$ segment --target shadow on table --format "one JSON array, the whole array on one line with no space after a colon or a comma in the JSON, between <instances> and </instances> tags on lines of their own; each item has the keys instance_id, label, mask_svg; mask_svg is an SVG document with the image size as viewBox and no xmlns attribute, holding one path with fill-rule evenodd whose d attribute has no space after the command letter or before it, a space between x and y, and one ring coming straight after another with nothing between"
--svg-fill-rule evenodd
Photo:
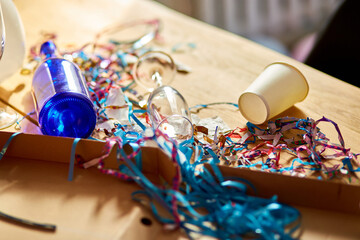
<instances>
[{"instance_id":1,"label":"shadow on table","mask_svg":"<svg viewBox=\"0 0 360 240\"><path fill-rule=\"evenodd\" d=\"M15 89L8 91L10 90L7 90L2 87L0 87L0 93L1 99L7 102L8 102L12 94L17 93L21 91L25 88L25 84L19 84L19 85L14 88ZM5 105L5 104L0 102L0 107L4 107Z\"/></svg>"},{"instance_id":2,"label":"shadow on table","mask_svg":"<svg viewBox=\"0 0 360 240\"><path fill-rule=\"evenodd\" d=\"M271 120L274 120L278 118L285 117L292 117L301 118L303 119L308 117L302 110L295 106L293 106L288 109L280 114L272 118Z\"/></svg>"}]
</instances>

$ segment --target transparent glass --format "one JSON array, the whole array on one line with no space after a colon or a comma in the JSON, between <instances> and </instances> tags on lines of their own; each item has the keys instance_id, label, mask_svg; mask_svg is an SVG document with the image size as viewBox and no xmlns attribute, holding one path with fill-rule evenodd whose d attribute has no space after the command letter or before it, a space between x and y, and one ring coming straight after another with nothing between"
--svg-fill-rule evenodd
<instances>
[{"instance_id":1,"label":"transparent glass","mask_svg":"<svg viewBox=\"0 0 360 240\"><path fill-rule=\"evenodd\" d=\"M176 66L171 56L163 52L159 51L150 51L140 56L138 60L134 65L133 73L136 83L150 92L157 88L161 86L170 84L173 80L175 76L176 72Z\"/></svg>"},{"instance_id":2,"label":"transparent glass","mask_svg":"<svg viewBox=\"0 0 360 240\"><path fill-rule=\"evenodd\" d=\"M0 108L0 129L4 129L11 126L16 123L16 122L18 119L18 114L14 111L11 109L6 109Z\"/></svg>"},{"instance_id":3,"label":"transparent glass","mask_svg":"<svg viewBox=\"0 0 360 240\"><path fill-rule=\"evenodd\" d=\"M161 86L153 91L149 97L147 109L152 126L154 129L158 129L177 141L180 142L190 139L192 137L194 132L189 109L187 104L183 96L175 89L169 86Z\"/></svg>"},{"instance_id":4,"label":"transparent glass","mask_svg":"<svg viewBox=\"0 0 360 240\"><path fill-rule=\"evenodd\" d=\"M109 26L97 35L95 40L96 44L107 44L110 42L114 44L117 47L125 51L137 49L141 48L153 40L156 36L159 30L160 25L160 21L156 19L151 20L137 20L113 25Z\"/></svg>"},{"instance_id":5,"label":"transparent glass","mask_svg":"<svg viewBox=\"0 0 360 240\"><path fill-rule=\"evenodd\" d=\"M16 72L18 71L22 64L25 54L25 36L24 31L21 20L16 8L15 4L11 1L0 1L0 71L0 82L4 81ZM0 96L1 107L0 110L0 129L4 129L11 126L16 122L18 118L18 114L8 106L12 106L8 103L8 99L3 96Z\"/></svg>"},{"instance_id":6,"label":"transparent glass","mask_svg":"<svg viewBox=\"0 0 360 240\"><path fill-rule=\"evenodd\" d=\"M14 1L7 1L1 0L0 3L0 57L0 82L4 81L14 74L14 73L18 72L22 65L25 57L26 52L25 47L25 34L22 22L20 16L14 3Z\"/></svg>"}]
</instances>

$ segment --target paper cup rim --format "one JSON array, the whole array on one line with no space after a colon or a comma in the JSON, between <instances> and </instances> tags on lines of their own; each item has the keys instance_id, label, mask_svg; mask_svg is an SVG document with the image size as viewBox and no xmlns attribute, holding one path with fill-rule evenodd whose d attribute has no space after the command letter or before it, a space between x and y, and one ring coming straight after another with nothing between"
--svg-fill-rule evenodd
<instances>
[{"instance_id":1,"label":"paper cup rim","mask_svg":"<svg viewBox=\"0 0 360 240\"><path fill-rule=\"evenodd\" d=\"M262 124L267 121L268 117L269 117L270 109L268 104L264 97L256 93L252 92L243 92L240 96L238 100L238 105L240 112L244 117L246 119L250 122L256 124ZM254 120L248 117L248 116L243 110L240 103L241 98L246 94L250 94L255 95L261 99L261 100L264 104L266 108L266 116L264 120L262 121L252 121Z\"/></svg>"},{"instance_id":2,"label":"paper cup rim","mask_svg":"<svg viewBox=\"0 0 360 240\"><path fill-rule=\"evenodd\" d=\"M277 61L278 62L274 62L267 65L264 69L264 70L270 66L272 65L279 64L285 65L295 70L302 78L303 79L306 86L306 92L303 99L302 99L298 102L304 101L307 96L309 92L309 85L307 80L303 74L299 69L294 66L290 64L285 62Z\"/></svg>"}]
</instances>

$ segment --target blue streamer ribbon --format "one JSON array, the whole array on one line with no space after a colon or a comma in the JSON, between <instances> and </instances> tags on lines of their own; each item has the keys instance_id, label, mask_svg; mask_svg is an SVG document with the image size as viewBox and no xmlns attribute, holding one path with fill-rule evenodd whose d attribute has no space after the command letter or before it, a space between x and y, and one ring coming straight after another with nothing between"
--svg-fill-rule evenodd
<instances>
[{"instance_id":1,"label":"blue streamer ribbon","mask_svg":"<svg viewBox=\"0 0 360 240\"><path fill-rule=\"evenodd\" d=\"M8 140L7 140L0 153L0 161L3 158L6 152L7 151L10 144L14 138L20 134L22 133L19 132L15 132L17 133L13 133Z\"/></svg>"},{"instance_id":2,"label":"blue streamer ribbon","mask_svg":"<svg viewBox=\"0 0 360 240\"><path fill-rule=\"evenodd\" d=\"M73 179L74 170L75 160L76 147L78 143L81 139L82 138L75 138L73 142L71 150L71 154L69 166L68 177L68 181L72 181Z\"/></svg>"}]
</instances>

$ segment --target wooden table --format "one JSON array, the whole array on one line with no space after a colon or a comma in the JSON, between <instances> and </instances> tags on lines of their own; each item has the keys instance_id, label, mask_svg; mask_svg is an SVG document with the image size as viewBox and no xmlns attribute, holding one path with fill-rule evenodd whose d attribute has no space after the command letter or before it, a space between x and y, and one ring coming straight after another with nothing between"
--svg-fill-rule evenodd
<instances>
[{"instance_id":1,"label":"wooden table","mask_svg":"<svg viewBox=\"0 0 360 240\"><path fill-rule=\"evenodd\" d=\"M187 75L178 74L171 85L182 93L190 106L215 102L237 102L239 95L261 72L267 64L277 61L285 61L299 68L309 82L310 90L308 97L285 112L281 116L309 117L316 119L326 116L338 123L347 146L354 152L360 152L358 141L360 137L360 89L327 75L301 63L240 37L182 15L151 1L91 0L84 1L78 0L49 1L45 0L14 0L24 23L27 49L40 40L41 31L53 32L58 35L57 43L61 46L71 43L79 46L94 39L95 34L108 25L138 19L160 18L163 23L161 35L164 41L161 47L169 52L174 45L181 43L191 43L197 46L193 49L187 49L181 53L171 53L173 58L191 67L193 71ZM50 177L49 183L42 183L43 179L59 174L68 167L49 162L41 164L42 168L34 168L31 162L20 160L22 164L16 165L6 162L0 170L2 176L6 174L0 181L0 210L31 218L41 211L43 216L59 225L58 231L54 234L25 229L0 221L0 239L22 239L26 237L32 239L160 239L179 239L185 237L179 232L165 233L147 209L138 205L131 200L130 195L137 187L131 184L126 184L113 179L101 179L97 182L91 180L91 175L96 173L82 172L83 179L70 183L54 177ZM301 208L303 216L303 225L305 229L302 239L360 239L360 217L354 215ZM6 96L7 100L25 112L29 112L34 108L30 94L31 76L16 74L1 84L0 91L1 96ZM244 126L246 122L237 109L227 106L214 106L200 112L200 117L219 116L231 127ZM337 139L336 133L329 124L322 124L321 129L332 139ZM144 216L150 218L154 222L150 227L139 224L139 219ZM91 186L104 187L100 195L90 190ZM16 177L25 175L31 182L21 181L17 184ZM35 170L35 177L30 177L29 169ZM94 232L84 232L85 225ZM76 198L78 191L82 196Z\"/></svg>"}]
</instances>

